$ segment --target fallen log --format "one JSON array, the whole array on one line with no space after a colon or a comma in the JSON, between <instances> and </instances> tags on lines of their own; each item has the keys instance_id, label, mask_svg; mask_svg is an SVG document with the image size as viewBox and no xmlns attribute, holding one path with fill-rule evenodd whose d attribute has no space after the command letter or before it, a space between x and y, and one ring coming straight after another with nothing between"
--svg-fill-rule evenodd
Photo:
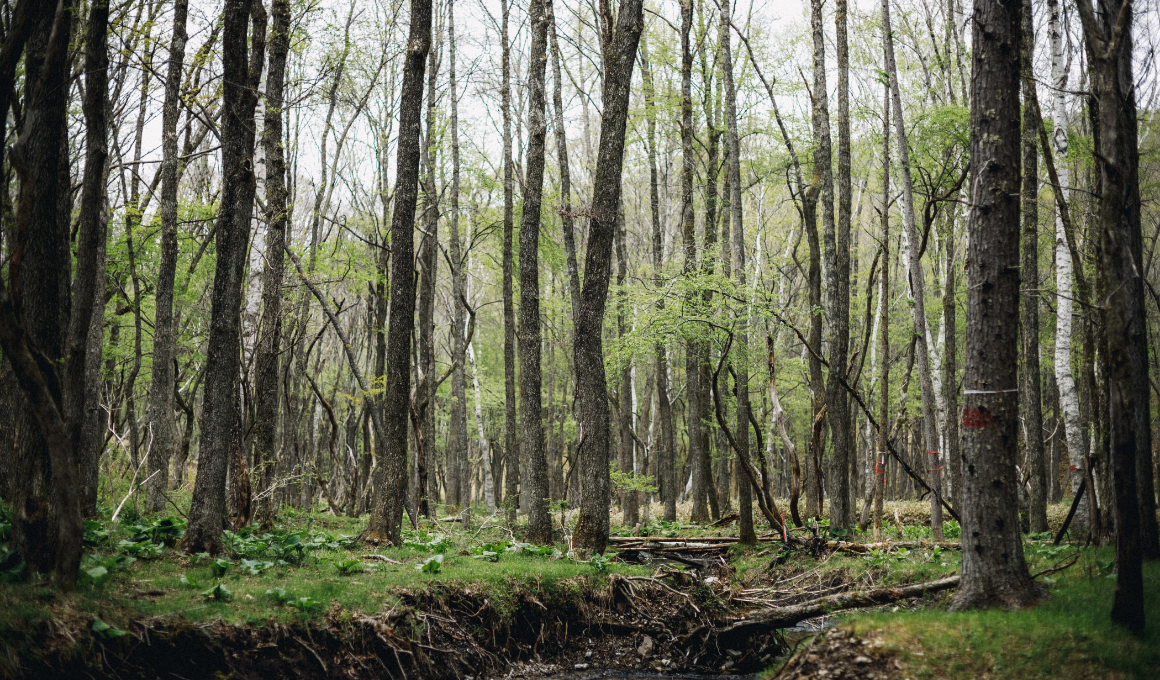
<instances>
[{"instance_id":1,"label":"fallen log","mask_svg":"<svg viewBox=\"0 0 1160 680\"><path fill-rule=\"evenodd\" d=\"M846 609L880 605L957 587L961 577L957 575L947 578L896 588L884 588L865 591L851 591L823 597L802 603L765 609L750 613L745 617L720 630L718 635L749 628L785 628L807 619Z\"/></svg>"}]
</instances>

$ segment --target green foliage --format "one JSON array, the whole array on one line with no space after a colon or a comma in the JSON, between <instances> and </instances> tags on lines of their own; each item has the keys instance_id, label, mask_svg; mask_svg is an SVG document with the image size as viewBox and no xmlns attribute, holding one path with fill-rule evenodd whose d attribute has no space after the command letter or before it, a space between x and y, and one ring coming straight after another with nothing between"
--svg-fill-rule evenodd
<instances>
[{"instance_id":1,"label":"green foliage","mask_svg":"<svg viewBox=\"0 0 1160 680\"><path fill-rule=\"evenodd\" d=\"M274 562L268 561L252 560L244 558L240 560L239 567L240 570L252 576L258 576L262 572L271 567L276 566Z\"/></svg>"},{"instance_id":2,"label":"green foliage","mask_svg":"<svg viewBox=\"0 0 1160 680\"><path fill-rule=\"evenodd\" d=\"M196 579L185 574L180 575L180 582L182 585L195 588L200 587L200 582Z\"/></svg>"},{"instance_id":3,"label":"green foliage","mask_svg":"<svg viewBox=\"0 0 1160 680\"><path fill-rule=\"evenodd\" d=\"M306 596L287 599L285 604L299 610L300 615L307 615L319 612L323 608L323 603Z\"/></svg>"},{"instance_id":4,"label":"green foliage","mask_svg":"<svg viewBox=\"0 0 1160 680\"><path fill-rule=\"evenodd\" d=\"M403 546L426 552L430 551L438 553L444 553L450 545L448 537L444 535L433 537L423 530L419 530L414 532L408 531L403 531Z\"/></svg>"},{"instance_id":5,"label":"green foliage","mask_svg":"<svg viewBox=\"0 0 1160 680\"><path fill-rule=\"evenodd\" d=\"M27 576L27 565L16 552L4 548L0 550L0 585L16 583L23 581Z\"/></svg>"},{"instance_id":6,"label":"green foliage","mask_svg":"<svg viewBox=\"0 0 1160 680\"><path fill-rule=\"evenodd\" d=\"M208 600L225 601L229 601L232 597L232 592L226 588L223 584L219 583L202 593L203 597Z\"/></svg>"},{"instance_id":7,"label":"green foliage","mask_svg":"<svg viewBox=\"0 0 1160 680\"><path fill-rule=\"evenodd\" d=\"M147 542L161 543L166 547L173 547L180 538L184 535L187 523L184 519L170 516L150 522L139 522L128 528L130 532L130 540L134 542Z\"/></svg>"},{"instance_id":8,"label":"green foliage","mask_svg":"<svg viewBox=\"0 0 1160 680\"><path fill-rule=\"evenodd\" d=\"M228 570L233 564L231 561L219 558L214 560L211 564L211 570L215 578L220 578L224 576Z\"/></svg>"},{"instance_id":9,"label":"green foliage","mask_svg":"<svg viewBox=\"0 0 1160 680\"><path fill-rule=\"evenodd\" d=\"M99 617L95 617L90 629L96 638L105 640L112 639L126 635L127 631L119 629L105 622Z\"/></svg>"},{"instance_id":10,"label":"green foliage","mask_svg":"<svg viewBox=\"0 0 1160 680\"><path fill-rule=\"evenodd\" d=\"M948 540L953 540L961 538L961 526L956 520L946 520L943 525L944 537ZM1050 536L1050 532L1047 532Z\"/></svg>"},{"instance_id":11,"label":"green foliage","mask_svg":"<svg viewBox=\"0 0 1160 680\"><path fill-rule=\"evenodd\" d=\"M122 539L117 545L118 549L122 552L140 559L151 559L159 557L163 554L165 547L163 543L153 543L149 541L140 542L136 542L126 539Z\"/></svg>"},{"instance_id":12,"label":"green foliage","mask_svg":"<svg viewBox=\"0 0 1160 680\"><path fill-rule=\"evenodd\" d=\"M92 546L98 546L107 542L112 533L103 522L96 520L84 520L83 525L83 541L85 545Z\"/></svg>"},{"instance_id":13,"label":"green foliage","mask_svg":"<svg viewBox=\"0 0 1160 680\"><path fill-rule=\"evenodd\" d=\"M635 491L646 494L657 493L657 488L653 477L631 471L625 472L620 471L617 463L614 459L610 464L610 478L614 489L622 493Z\"/></svg>"},{"instance_id":14,"label":"green foliage","mask_svg":"<svg viewBox=\"0 0 1160 680\"><path fill-rule=\"evenodd\" d=\"M286 605L291 596L287 592L284 588L278 587L265 590L265 594L270 596L280 605Z\"/></svg>"},{"instance_id":15,"label":"green foliage","mask_svg":"<svg viewBox=\"0 0 1160 680\"><path fill-rule=\"evenodd\" d=\"M336 561L336 569L340 575L347 576L362 572L364 570L364 566L361 560L357 559L348 559L344 560Z\"/></svg>"},{"instance_id":16,"label":"green foliage","mask_svg":"<svg viewBox=\"0 0 1160 680\"><path fill-rule=\"evenodd\" d=\"M78 579L79 583L90 585L97 590L103 589L117 572L125 569L136 561L136 558L124 556L110 556L102 558L91 554L86 554L82 556Z\"/></svg>"},{"instance_id":17,"label":"green foliage","mask_svg":"<svg viewBox=\"0 0 1160 680\"><path fill-rule=\"evenodd\" d=\"M606 556L599 554L595 554L590 559L589 563L596 572L602 574L607 573L609 564L608 559Z\"/></svg>"},{"instance_id":18,"label":"green foliage","mask_svg":"<svg viewBox=\"0 0 1160 680\"><path fill-rule=\"evenodd\" d=\"M439 572L444 562L444 556L441 554L436 554L426 559L422 564L416 566L415 569L424 573L435 574Z\"/></svg>"}]
</instances>

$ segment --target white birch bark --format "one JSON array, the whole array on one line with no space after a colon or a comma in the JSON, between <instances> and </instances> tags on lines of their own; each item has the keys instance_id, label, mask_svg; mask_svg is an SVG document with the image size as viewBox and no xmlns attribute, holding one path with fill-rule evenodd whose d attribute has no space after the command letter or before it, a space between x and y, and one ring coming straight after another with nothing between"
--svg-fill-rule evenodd
<instances>
[{"instance_id":1,"label":"white birch bark","mask_svg":"<svg viewBox=\"0 0 1160 680\"><path fill-rule=\"evenodd\" d=\"M1071 472L1069 476L1072 492L1076 492L1083 477L1083 457L1086 447L1082 430L1077 389L1071 367L1071 343L1073 323L1072 263L1064 232L1062 217L1057 207L1055 221L1055 238L1057 309L1054 365L1063 419L1063 425ZM1056 0L1049 0L1049 29L1052 51L1052 117L1054 122L1053 143L1057 171L1064 202L1069 200L1067 159L1068 153L1065 92L1068 84L1069 62L1065 50L1060 6ZM1086 533L1090 525L1086 497L1072 520L1076 533Z\"/></svg>"}]
</instances>

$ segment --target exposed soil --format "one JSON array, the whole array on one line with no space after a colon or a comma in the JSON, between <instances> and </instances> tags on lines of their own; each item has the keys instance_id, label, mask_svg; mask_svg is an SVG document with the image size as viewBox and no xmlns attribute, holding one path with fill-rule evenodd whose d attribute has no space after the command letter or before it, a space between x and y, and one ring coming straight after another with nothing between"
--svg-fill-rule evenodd
<instances>
[{"instance_id":1,"label":"exposed soil","mask_svg":"<svg viewBox=\"0 0 1160 680\"><path fill-rule=\"evenodd\" d=\"M883 640L859 637L843 627L832 628L825 636L816 637L793 655L773 678L777 680L797 680L814 679L837 680L883 680L900 676L901 664L882 648Z\"/></svg>"},{"instance_id":2,"label":"exposed soil","mask_svg":"<svg viewBox=\"0 0 1160 680\"><path fill-rule=\"evenodd\" d=\"M775 630L720 634L733 615L728 609L728 573L706 571L701 575L663 569L653 578L612 575L603 580L587 578L553 582L511 583L499 593L494 585L442 585L398 592L400 605L373 615L344 610L335 603L324 616L291 624L235 625L219 621L195 625L176 616L135 622L123 637L99 640L91 633L92 617L62 610L54 622L42 624L18 644L24 658L7 660L27 677L65 676L135 678L328 678L332 677L437 679L535 676L592 669L673 673L752 673L767 667L788 648Z\"/></svg>"}]
</instances>

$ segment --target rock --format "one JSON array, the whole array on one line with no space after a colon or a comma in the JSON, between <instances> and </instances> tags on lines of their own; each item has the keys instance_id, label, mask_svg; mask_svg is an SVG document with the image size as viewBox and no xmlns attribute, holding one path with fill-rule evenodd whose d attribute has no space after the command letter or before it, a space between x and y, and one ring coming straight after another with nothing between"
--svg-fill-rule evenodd
<instances>
[{"instance_id":1,"label":"rock","mask_svg":"<svg viewBox=\"0 0 1160 680\"><path fill-rule=\"evenodd\" d=\"M643 658L647 658L652 654L654 647L654 643L651 637L647 635L645 635L640 645L637 649L638 654Z\"/></svg>"},{"instance_id":2,"label":"rock","mask_svg":"<svg viewBox=\"0 0 1160 680\"><path fill-rule=\"evenodd\" d=\"M588 668L589 668L589 664L585 663L579 663L574 665L574 669L577 670L584 670Z\"/></svg>"},{"instance_id":3,"label":"rock","mask_svg":"<svg viewBox=\"0 0 1160 680\"><path fill-rule=\"evenodd\" d=\"M871 659L868 657L859 655L854 659L854 663L861 664L866 664L871 663Z\"/></svg>"}]
</instances>

